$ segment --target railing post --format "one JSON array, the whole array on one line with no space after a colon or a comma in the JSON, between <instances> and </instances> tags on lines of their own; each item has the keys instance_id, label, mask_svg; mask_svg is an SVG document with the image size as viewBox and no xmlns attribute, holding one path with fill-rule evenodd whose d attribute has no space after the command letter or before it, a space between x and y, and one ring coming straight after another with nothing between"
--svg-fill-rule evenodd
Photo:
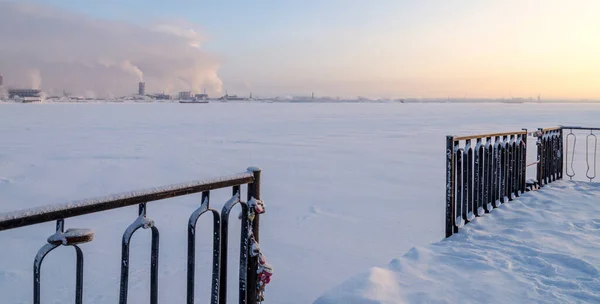
<instances>
[{"instance_id":1,"label":"railing post","mask_svg":"<svg viewBox=\"0 0 600 304\"><path fill-rule=\"evenodd\" d=\"M543 130L542 128L538 128L538 136L536 141L537 149L537 174L536 178L538 183L538 186L541 187L543 186L543 171L544 153L542 137L543 137Z\"/></svg>"},{"instance_id":2,"label":"railing post","mask_svg":"<svg viewBox=\"0 0 600 304\"><path fill-rule=\"evenodd\" d=\"M563 164L564 154L564 150L563 133L563 129L562 126L559 130L558 150L559 154L558 167L558 179L562 179L563 177L563 168L564 162Z\"/></svg>"},{"instance_id":3,"label":"railing post","mask_svg":"<svg viewBox=\"0 0 600 304\"><path fill-rule=\"evenodd\" d=\"M527 128L522 130L526 132L525 133L522 137L522 149L521 155L522 159L522 163L520 167L521 173L520 188L522 193L525 193L527 189L527 179L526 175L527 163L527 141L528 137Z\"/></svg>"},{"instance_id":4,"label":"railing post","mask_svg":"<svg viewBox=\"0 0 600 304\"><path fill-rule=\"evenodd\" d=\"M446 155L446 230L446 237L450 237L453 233L457 232L457 228L455 224L456 214L455 216L454 199L455 188L454 159L454 136L447 136L446 141L447 146Z\"/></svg>"},{"instance_id":5,"label":"railing post","mask_svg":"<svg viewBox=\"0 0 600 304\"><path fill-rule=\"evenodd\" d=\"M258 256L252 256L250 252L252 249L249 247L248 257L249 259L247 267L247 276L248 274L247 283L247 304L256 304L258 301L257 287L258 288L257 276L258 268ZM249 202L253 198L256 200L260 200L261 172L261 168L251 167L247 170L253 173L254 179L253 183L249 184L248 187L247 197ZM259 243L260 214L256 213L251 223L253 237L255 242Z\"/></svg>"}]
</instances>

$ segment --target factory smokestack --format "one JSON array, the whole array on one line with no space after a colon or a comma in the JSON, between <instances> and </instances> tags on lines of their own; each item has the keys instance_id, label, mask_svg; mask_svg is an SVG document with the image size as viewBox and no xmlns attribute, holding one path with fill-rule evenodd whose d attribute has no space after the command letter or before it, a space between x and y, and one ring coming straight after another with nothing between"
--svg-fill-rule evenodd
<instances>
[{"instance_id":1,"label":"factory smokestack","mask_svg":"<svg viewBox=\"0 0 600 304\"><path fill-rule=\"evenodd\" d=\"M139 82L138 95L145 95L145 83L143 82Z\"/></svg>"},{"instance_id":2,"label":"factory smokestack","mask_svg":"<svg viewBox=\"0 0 600 304\"><path fill-rule=\"evenodd\" d=\"M1 73L0 76L0 88L3 84L3 77Z\"/></svg>"}]
</instances>

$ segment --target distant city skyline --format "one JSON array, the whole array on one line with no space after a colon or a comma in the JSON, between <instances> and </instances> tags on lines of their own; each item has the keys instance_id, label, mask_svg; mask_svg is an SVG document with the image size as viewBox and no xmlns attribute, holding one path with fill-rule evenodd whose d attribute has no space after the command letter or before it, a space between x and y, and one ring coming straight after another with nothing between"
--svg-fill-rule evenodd
<instances>
[{"instance_id":1,"label":"distant city skyline","mask_svg":"<svg viewBox=\"0 0 600 304\"><path fill-rule=\"evenodd\" d=\"M187 0L161 1L153 0L103 1L47 0L12 1L0 0L0 39L5 42L0 47L0 69L5 85L40 87L50 94L60 94L65 89L82 96L116 96L137 93L140 80L146 82L146 93L190 91L199 93L206 89L210 96L224 95L227 88L231 94L267 96L309 95L350 97L425 98L510 98L514 97L560 99L600 99L600 42L598 38L600 2L588 0L564 1L513 0L501 1L404 1L382 0L369 2L350 0L263 1L257 2L231 1L204 2Z\"/></svg>"}]
</instances>

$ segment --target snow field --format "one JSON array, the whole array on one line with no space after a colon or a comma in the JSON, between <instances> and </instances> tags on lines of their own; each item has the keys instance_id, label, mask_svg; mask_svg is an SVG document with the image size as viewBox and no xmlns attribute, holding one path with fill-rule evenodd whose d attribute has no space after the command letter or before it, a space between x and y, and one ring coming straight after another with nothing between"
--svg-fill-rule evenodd
<instances>
[{"instance_id":1,"label":"snow field","mask_svg":"<svg viewBox=\"0 0 600 304\"><path fill-rule=\"evenodd\" d=\"M445 136L516 130L561 124L592 125L599 121L600 105L412 104L221 104L193 105L169 104L0 104L0 211L4 212L236 173L254 165L263 168L262 196L268 211L261 221L261 248L276 271L267 290L267 303L310 303L332 287L370 267L387 265L391 258L400 256L413 247L426 245L441 240L444 230ZM85 257L84 299L86 303L115 302L118 297L120 246L123 230L137 218L137 207L133 206L65 220L66 228L87 228L95 230L94 242L82 245ZM185 300L186 223L189 216L201 203L199 195L148 203L148 216L154 220L161 233L159 277L161 302L177 303ZM54 232L53 222L0 233L0 242L11 247L0 252L0 289L8 303L27 303L31 301L32 262L36 252ZM59 248L46 258L42 271L42 293L50 303L71 301L74 296L74 252L69 248ZM150 232L145 230L135 233L131 243L130 303L145 302L149 296ZM198 304L208 301L209 293L212 221L203 216L198 223L197 286ZM229 299L236 299L237 254L230 254ZM219 210L232 193L229 189L211 192L211 206ZM236 234L230 235L230 252L237 252ZM231 231L239 231L239 223L232 221Z\"/></svg>"}]
</instances>

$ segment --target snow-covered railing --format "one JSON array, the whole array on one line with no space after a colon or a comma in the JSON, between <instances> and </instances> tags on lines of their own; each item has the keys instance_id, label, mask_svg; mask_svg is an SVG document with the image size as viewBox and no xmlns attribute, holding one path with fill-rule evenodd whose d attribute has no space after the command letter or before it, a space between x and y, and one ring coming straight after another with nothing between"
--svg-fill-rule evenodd
<instances>
[{"instance_id":1,"label":"snow-covered railing","mask_svg":"<svg viewBox=\"0 0 600 304\"><path fill-rule=\"evenodd\" d=\"M560 127L553 127L551 128L539 128L536 134L537 138L537 183L541 188L542 186L563 178L563 129Z\"/></svg>"},{"instance_id":2,"label":"snow-covered railing","mask_svg":"<svg viewBox=\"0 0 600 304\"><path fill-rule=\"evenodd\" d=\"M447 136L446 171L446 238L457 232L458 228L467 223L475 217L483 215L502 204L517 197L526 190L526 166L527 130L514 132L485 134L470 136Z\"/></svg>"},{"instance_id":3,"label":"snow-covered railing","mask_svg":"<svg viewBox=\"0 0 600 304\"><path fill-rule=\"evenodd\" d=\"M447 136L446 169L446 238L459 231L457 229L476 217L489 212L500 205L513 199L528 190L538 188L563 178L565 174L572 180L577 172L585 171L585 176L591 183L596 177L598 139L593 132L600 132L600 127L559 126L550 128L540 128L535 132L528 133L526 129L516 132L486 134L470 136ZM527 136L536 137L537 161L527 165ZM527 180L527 167L536 165L535 180ZM586 138L583 144L577 145L577 131ZM578 147L585 150L585 157L577 156Z\"/></svg>"},{"instance_id":4,"label":"snow-covered railing","mask_svg":"<svg viewBox=\"0 0 600 304\"><path fill-rule=\"evenodd\" d=\"M228 237L229 215L235 205L240 204L242 208L241 220L239 290L239 303L253 304L262 301L265 286L270 280L272 269L266 262L258 246L259 236L259 215L264 213L264 205L260 198L260 186L261 170L257 168L249 168L247 172L215 179L187 183L127 193L95 199L74 202L60 205L48 206L0 214L0 231L52 221L56 221L56 232L47 239L47 243L38 252L34 260L33 304L40 304L40 272L43 259L49 252L62 245L75 247L76 253L77 268L76 277L76 303L82 303L83 285L83 252L78 245L93 240L94 234L90 229L70 229L64 230L66 218L134 205L139 205L138 216L124 232L122 242L122 255L119 304L127 303L129 264L129 246L132 235L140 228L146 229L150 228L152 232L151 259L150 304L158 303L158 269L159 231L153 220L147 217L147 203L174 197L198 193L202 193L201 206L191 214L188 224L187 302L194 303L195 260L195 229L198 218L206 213L213 213L213 252L211 294L211 304L226 303ZM221 213L209 206L210 191L224 188L232 188L232 197L224 206ZM247 185L247 201L242 201L241 190L242 185Z\"/></svg>"}]
</instances>

